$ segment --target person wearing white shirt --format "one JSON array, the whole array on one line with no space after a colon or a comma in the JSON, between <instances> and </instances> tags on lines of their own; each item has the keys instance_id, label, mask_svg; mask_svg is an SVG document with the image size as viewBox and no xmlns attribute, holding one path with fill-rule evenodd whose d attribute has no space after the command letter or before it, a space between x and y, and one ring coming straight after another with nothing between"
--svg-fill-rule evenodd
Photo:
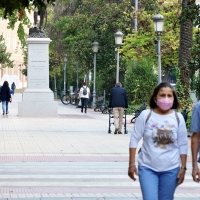
<instances>
[{"instance_id":1,"label":"person wearing white shirt","mask_svg":"<svg viewBox=\"0 0 200 200\"><path fill-rule=\"evenodd\" d=\"M131 179L136 180L136 176L138 174L143 197L143 200L173 200L176 187L184 181L186 166L188 144L187 131L184 119L181 113L176 112L179 106L178 98L172 86L167 82L161 82L154 90L149 103L150 109L144 110L137 119L130 139L129 152L130 152L128 174ZM136 161L136 156L135 156L138 143L142 137L143 139L143 143L141 149L138 153L138 170L135 163Z\"/></svg>"},{"instance_id":2,"label":"person wearing white shirt","mask_svg":"<svg viewBox=\"0 0 200 200\"><path fill-rule=\"evenodd\" d=\"M88 99L89 101L90 90L87 86L85 82L83 82L83 88L82 86L79 93L79 97L81 100L81 111L83 114L83 108L85 108L85 113L87 113Z\"/></svg>"}]
</instances>

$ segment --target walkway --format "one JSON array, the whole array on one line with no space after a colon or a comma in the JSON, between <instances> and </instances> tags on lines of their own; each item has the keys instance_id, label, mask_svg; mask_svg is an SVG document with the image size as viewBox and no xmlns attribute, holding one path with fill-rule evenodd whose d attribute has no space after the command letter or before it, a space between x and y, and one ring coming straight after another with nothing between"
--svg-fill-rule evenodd
<instances>
[{"instance_id":1,"label":"walkway","mask_svg":"<svg viewBox=\"0 0 200 200\"><path fill-rule=\"evenodd\" d=\"M108 115L95 112L90 108L87 114L81 113L79 108L70 105L66 106L58 101L58 107L59 115L55 118L23 118L17 116L17 106L19 101L21 101L21 94L15 94L9 108L10 112L8 116L0 116L0 160L1 164L0 173L0 200L5 199L15 199L54 200L67 199L90 200L104 199L109 200L135 200L142 199L138 179L135 183L127 176L128 158L128 149L130 134L133 124L129 123L132 116L127 116L128 121L127 126L129 133L120 135L108 134ZM199 185L193 182L191 178L191 154L189 151L189 157L188 168L185 182L176 191L175 200L195 200L200 199L200 194ZM112 124L112 132L114 128Z\"/></svg>"}]
</instances>

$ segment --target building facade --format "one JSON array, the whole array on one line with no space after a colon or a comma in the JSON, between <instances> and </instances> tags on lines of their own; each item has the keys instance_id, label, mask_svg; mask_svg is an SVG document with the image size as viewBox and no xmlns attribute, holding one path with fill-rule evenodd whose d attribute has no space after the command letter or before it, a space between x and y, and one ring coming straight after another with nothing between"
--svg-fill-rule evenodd
<instances>
[{"instance_id":1,"label":"building facade","mask_svg":"<svg viewBox=\"0 0 200 200\"><path fill-rule=\"evenodd\" d=\"M10 84L11 86L12 82L15 82L16 86L17 89L22 88L26 88L27 86L27 80L26 76L22 74L22 71L25 67L23 63L23 59L22 50L19 39L17 33L19 22L17 22L14 29L9 29L7 28L8 24L8 19L6 19L0 18L0 25L1 29L0 30L0 34L2 34L4 38L6 47L7 47L7 52L9 52L12 54L10 59L14 61L14 67L12 68L7 68L9 67L3 68L0 64L0 84L2 85L5 80L9 82L9 86ZM28 28L24 28L27 32L28 34Z\"/></svg>"}]
</instances>

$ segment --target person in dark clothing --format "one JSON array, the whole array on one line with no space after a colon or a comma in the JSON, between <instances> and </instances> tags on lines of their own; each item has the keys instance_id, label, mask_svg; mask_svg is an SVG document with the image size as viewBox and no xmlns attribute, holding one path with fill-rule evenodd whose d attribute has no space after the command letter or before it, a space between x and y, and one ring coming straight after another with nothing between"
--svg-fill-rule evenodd
<instances>
[{"instance_id":1,"label":"person in dark clothing","mask_svg":"<svg viewBox=\"0 0 200 200\"><path fill-rule=\"evenodd\" d=\"M12 92L13 96L14 95L14 91L16 87L15 83L13 82L11 86Z\"/></svg>"},{"instance_id":2,"label":"person in dark clothing","mask_svg":"<svg viewBox=\"0 0 200 200\"><path fill-rule=\"evenodd\" d=\"M118 83L116 83L115 87L111 89L109 103L109 107L112 108L113 108L114 120L115 130L114 134L122 134L122 128L123 120L124 108L128 108L128 102L127 98L126 91L123 87L122 89L122 85L119 81Z\"/></svg>"},{"instance_id":3,"label":"person in dark clothing","mask_svg":"<svg viewBox=\"0 0 200 200\"><path fill-rule=\"evenodd\" d=\"M2 88L1 86L1 91L0 93L1 97L0 101L1 100L2 104L3 116L5 113L8 114L8 103L12 101L12 98L11 97L9 85L7 81L6 80L3 84Z\"/></svg>"}]
</instances>

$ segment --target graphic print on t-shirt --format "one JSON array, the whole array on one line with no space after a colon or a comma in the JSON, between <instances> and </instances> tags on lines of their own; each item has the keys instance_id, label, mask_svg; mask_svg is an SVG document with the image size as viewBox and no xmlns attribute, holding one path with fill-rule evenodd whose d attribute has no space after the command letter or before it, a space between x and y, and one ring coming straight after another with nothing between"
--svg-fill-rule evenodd
<instances>
[{"instance_id":1,"label":"graphic print on t-shirt","mask_svg":"<svg viewBox=\"0 0 200 200\"><path fill-rule=\"evenodd\" d=\"M164 121L164 126L163 124L159 125L158 123L154 123L151 125L151 129L153 132L153 138L152 136L153 141L156 145L156 146L161 148L164 149L169 145L169 144L174 143L173 137L174 139L172 130L174 127L174 125L169 125L168 121L166 121L168 120Z\"/></svg>"}]
</instances>

